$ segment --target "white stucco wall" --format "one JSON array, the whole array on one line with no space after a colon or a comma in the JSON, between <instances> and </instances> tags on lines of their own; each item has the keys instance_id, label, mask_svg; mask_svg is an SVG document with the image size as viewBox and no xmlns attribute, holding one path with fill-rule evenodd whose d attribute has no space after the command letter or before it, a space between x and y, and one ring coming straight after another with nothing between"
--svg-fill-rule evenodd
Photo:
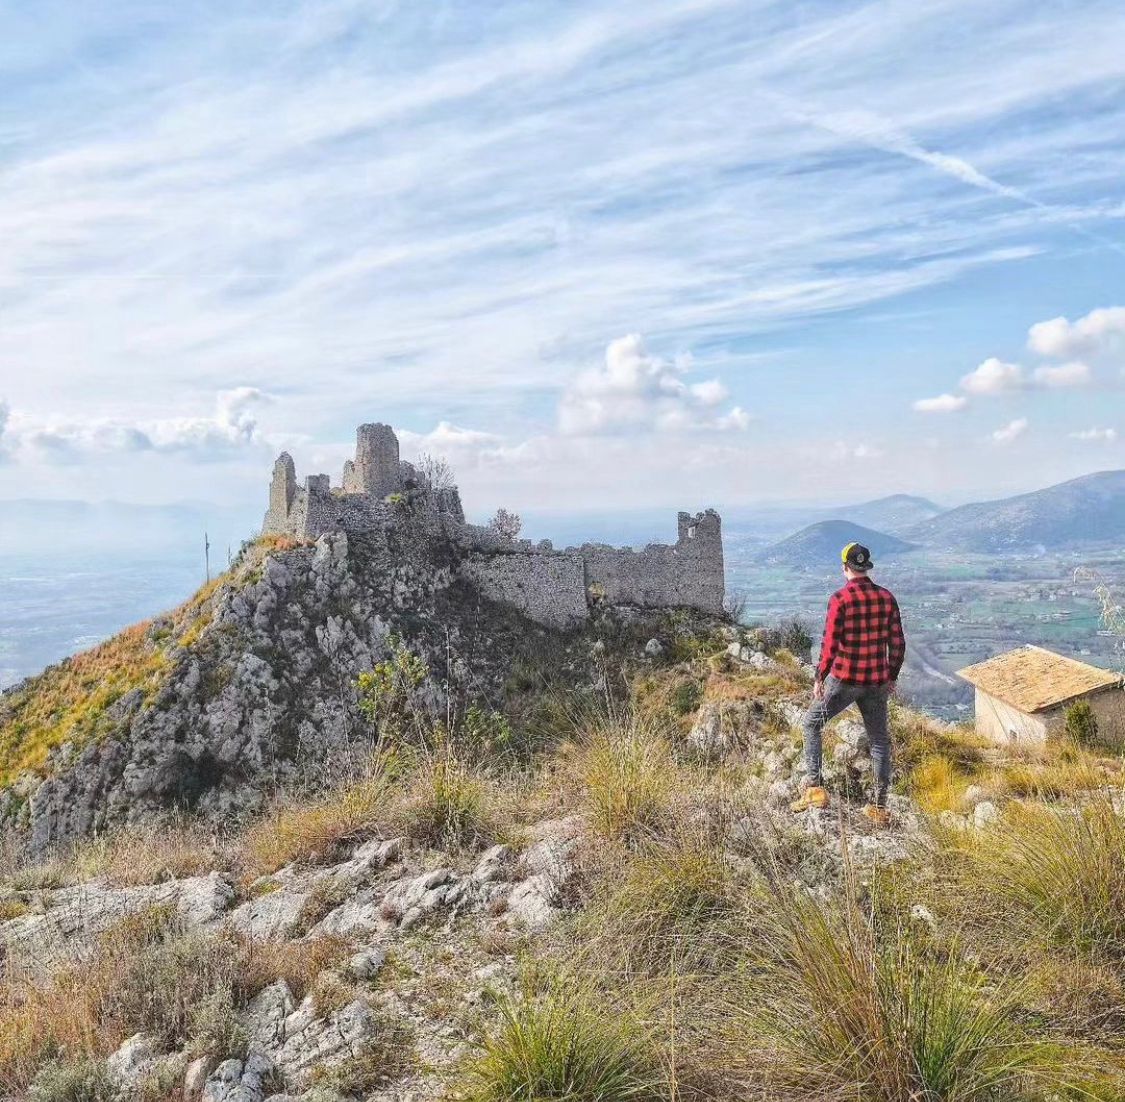
<instances>
[{"instance_id":1,"label":"white stucco wall","mask_svg":"<svg viewBox=\"0 0 1125 1102\"><path fill-rule=\"evenodd\" d=\"M975 691L976 732L998 743L1043 743L1047 736L1047 725L1040 716L1026 714L978 688Z\"/></svg>"}]
</instances>

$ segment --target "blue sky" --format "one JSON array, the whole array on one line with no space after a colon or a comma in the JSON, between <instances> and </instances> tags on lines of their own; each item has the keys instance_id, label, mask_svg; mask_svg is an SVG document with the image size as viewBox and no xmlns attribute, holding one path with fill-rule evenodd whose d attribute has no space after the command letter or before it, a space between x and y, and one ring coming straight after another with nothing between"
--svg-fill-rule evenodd
<instances>
[{"instance_id":1,"label":"blue sky","mask_svg":"<svg viewBox=\"0 0 1125 1102\"><path fill-rule=\"evenodd\" d=\"M1125 463L1125 17L1120 3L1032 4L1002 0L854 3L658 0L635 3L423 3L0 3L0 496L242 501L262 496L272 455L287 447L303 472L338 471L359 420L387 420L401 430L406 451L444 453L455 465L471 506L692 505L925 493L949 502L1014 491Z\"/></svg>"}]
</instances>

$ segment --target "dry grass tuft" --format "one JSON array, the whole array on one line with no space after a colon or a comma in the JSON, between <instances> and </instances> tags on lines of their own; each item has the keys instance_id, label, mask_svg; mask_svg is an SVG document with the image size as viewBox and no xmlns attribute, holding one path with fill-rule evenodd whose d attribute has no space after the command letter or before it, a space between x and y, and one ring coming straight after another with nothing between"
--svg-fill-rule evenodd
<instances>
[{"instance_id":1,"label":"dry grass tuft","mask_svg":"<svg viewBox=\"0 0 1125 1102\"><path fill-rule=\"evenodd\" d=\"M394 819L410 838L427 846L455 850L491 844L500 832L500 797L492 780L445 748L427 758L411 779L405 801L395 814Z\"/></svg>"},{"instance_id":2,"label":"dry grass tuft","mask_svg":"<svg viewBox=\"0 0 1125 1102\"><path fill-rule=\"evenodd\" d=\"M672 813L673 798L680 781L670 745L662 733L634 716L614 721L605 721L588 734L580 755L579 768L594 829L606 837L629 841L653 835L668 821Z\"/></svg>"},{"instance_id":3,"label":"dry grass tuft","mask_svg":"<svg viewBox=\"0 0 1125 1102\"><path fill-rule=\"evenodd\" d=\"M824 905L802 892L778 889L769 915L758 918L749 964L730 1002L722 1053L746 1089L769 1099L861 1099L880 1102L926 1099L961 1102L1043 1098L1059 1083L1079 1078L1062 1048L1030 1039L1022 1026L1021 984L1012 977L987 977L955 951L937 953L898 930L876 932L854 904Z\"/></svg>"},{"instance_id":4,"label":"dry grass tuft","mask_svg":"<svg viewBox=\"0 0 1125 1102\"><path fill-rule=\"evenodd\" d=\"M286 865L294 863L317 863L330 860L344 843L377 830L386 811L391 790L393 769L386 758L376 758L371 760L364 777L317 797L276 807L247 832L242 849L242 861L248 878L269 874Z\"/></svg>"},{"instance_id":5,"label":"dry grass tuft","mask_svg":"<svg viewBox=\"0 0 1125 1102\"><path fill-rule=\"evenodd\" d=\"M137 1030L154 1034L169 1051L186 1047L197 1054L234 1055L245 1042L236 1013L257 991L282 977L301 999L322 970L340 962L349 948L342 939L284 943L258 943L230 934L214 936L184 928L170 908L160 907L133 912L98 940L89 959L64 966L45 978L9 958L0 977L0 1095L22 1096L43 1066L64 1052L70 1060L103 1058Z\"/></svg>"},{"instance_id":6,"label":"dry grass tuft","mask_svg":"<svg viewBox=\"0 0 1125 1102\"><path fill-rule=\"evenodd\" d=\"M595 898L581 921L579 941L590 948L601 972L615 972L622 983L640 976L656 976L673 969L681 976L695 973L716 974L733 965L733 937L739 914L739 899L731 868L721 848L703 837L653 844L629 858L623 871L619 860L608 861L601 898Z\"/></svg>"},{"instance_id":7,"label":"dry grass tuft","mask_svg":"<svg viewBox=\"0 0 1125 1102\"><path fill-rule=\"evenodd\" d=\"M639 1025L599 1004L589 993L579 992L552 992L537 998L500 1001L498 1023L484 1036L477 1058L470 1062L459 1081L468 1102L540 1102L549 1098L574 1102L662 1102L670 1096Z\"/></svg>"},{"instance_id":8,"label":"dry grass tuft","mask_svg":"<svg viewBox=\"0 0 1125 1102\"><path fill-rule=\"evenodd\" d=\"M1077 807L1051 807L1038 804L1010 805L1002 821L988 831L942 835L948 854L954 855L953 872L958 891L979 909L976 919L1004 941L1019 943L1030 935L1043 945L1066 949L1095 961L1108 960L1125 964L1125 819L1116 812L1109 797L1100 795Z\"/></svg>"}]
</instances>

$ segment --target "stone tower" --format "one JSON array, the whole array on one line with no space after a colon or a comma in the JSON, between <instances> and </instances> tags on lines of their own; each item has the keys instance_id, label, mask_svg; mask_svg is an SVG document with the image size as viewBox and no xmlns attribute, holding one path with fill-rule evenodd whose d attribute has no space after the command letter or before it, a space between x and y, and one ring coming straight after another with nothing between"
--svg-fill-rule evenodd
<instances>
[{"instance_id":1,"label":"stone tower","mask_svg":"<svg viewBox=\"0 0 1125 1102\"><path fill-rule=\"evenodd\" d=\"M282 453L275 462L270 490L269 509L268 517L274 518L274 524L279 527L283 526L292 506L296 493L296 478L294 461L288 453Z\"/></svg>"},{"instance_id":2,"label":"stone tower","mask_svg":"<svg viewBox=\"0 0 1125 1102\"><path fill-rule=\"evenodd\" d=\"M344 465L343 489L347 492L361 492L383 497L403 490L403 482L398 439L391 427L380 423L360 425L358 429L355 460Z\"/></svg>"}]
</instances>

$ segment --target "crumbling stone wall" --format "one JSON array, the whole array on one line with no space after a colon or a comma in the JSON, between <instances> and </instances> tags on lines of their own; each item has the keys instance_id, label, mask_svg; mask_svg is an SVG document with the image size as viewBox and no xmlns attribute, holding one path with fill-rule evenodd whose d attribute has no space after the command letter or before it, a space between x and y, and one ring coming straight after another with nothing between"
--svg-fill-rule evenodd
<instances>
[{"instance_id":1,"label":"crumbling stone wall","mask_svg":"<svg viewBox=\"0 0 1125 1102\"><path fill-rule=\"evenodd\" d=\"M585 564L580 555L564 553L547 554L536 551L515 551L490 555L472 554L465 561L462 572L487 598L515 606L532 619L548 626L565 629L576 626L587 618L588 610Z\"/></svg>"},{"instance_id":2,"label":"crumbling stone wall","mask_svg":"<svg viewBox=\"0 0 1125 1102\"><path fill-rule=\"evenodd\" d=\"M641 550L588 543L577 550L584 561L588 588L609 603L654 607L689 606L716 613L722 613L725 590L725 579L720 517L714 510L695 516L682 512L678 516L679 532L677 543L673 545L652 544Z\"/></svg>"},{"instance_id":3,"label":"crumbling stone wall","mask_svg":"<svg viewBox=\"0 0 1125 1102\"><path fill-rule=\"evenodd\" d=\"M649 608L690 607L717 614L723 611L724 563L720 516L712 509L696 515L680 512L676 544L652 544L642 550L593 544L557 551L549 541L511 540L490 528L466 524L458 490L454 487L433 488L424 474L400 459L398 439L388 425L371 424L358 427L355 459L345 463L342 487L332 488L327 474L312 475L298 488L292 458L284 453L275 464L263 532L312 539L335 531L381 533L384 542L402 546L402 538L417 539L419 533L445 541L460 564L460 573L488 597L514 606L539 623L565 628L585 619L592 601ZM399 533L400 539L388 540L389 533Z\"/></svg>"}]
</instances>

